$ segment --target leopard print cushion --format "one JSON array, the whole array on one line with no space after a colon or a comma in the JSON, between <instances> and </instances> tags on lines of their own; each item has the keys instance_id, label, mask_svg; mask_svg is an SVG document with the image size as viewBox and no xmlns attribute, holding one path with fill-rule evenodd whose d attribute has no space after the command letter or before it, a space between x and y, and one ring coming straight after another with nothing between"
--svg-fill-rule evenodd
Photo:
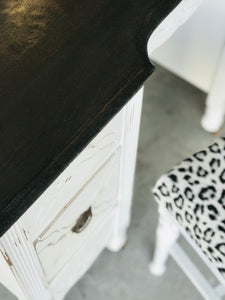
<instances>
[{"instance_id":1,"label":"leopard print cushion","mask_svg":"<svg viewBox=\"0 0 225 300\"><path fill-rule=\"evenodd\" d=\"M153 190L153 194L158 202L166 207L169 212L186 231L196 244L200 247L202 251L225 278L225 138L217 140L214 144L190 157L174 168L158 180Z\"/></svg>"}]
</instances>

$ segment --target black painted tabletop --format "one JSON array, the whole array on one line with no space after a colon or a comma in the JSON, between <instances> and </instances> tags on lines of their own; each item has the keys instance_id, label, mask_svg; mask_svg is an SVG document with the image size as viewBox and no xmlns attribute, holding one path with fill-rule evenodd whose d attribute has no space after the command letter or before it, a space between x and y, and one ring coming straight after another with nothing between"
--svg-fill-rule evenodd
<instances>
[{"instance_id":1,"label":"black painted tabletop","mask_svg":"<svg viewBox=\"0 0 225 300\"><path fill-rule=\"evenodd\" d=\"M153 66L149 62L146 51L147 39L162 19L178 4L179 0L24 0L1 0L0 5L0 236L6 231L38 197L101 129L122 107L143 83L153 70Z\"/></svg>"}]
</instances>

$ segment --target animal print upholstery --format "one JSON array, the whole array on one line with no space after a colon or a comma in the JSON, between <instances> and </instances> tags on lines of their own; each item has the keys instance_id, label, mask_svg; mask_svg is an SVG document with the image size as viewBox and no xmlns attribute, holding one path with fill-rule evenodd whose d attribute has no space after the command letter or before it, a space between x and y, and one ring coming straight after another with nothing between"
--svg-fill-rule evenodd
<instances>
[{"instance_id":1,"label":"animal print upholstery","mask_svg":"<svg viewBox=\"0 0 225 300\"><path fill-rule=\"evenodd\" d=\"M161 177L157 182L153 190L153 194L158 202L167 208L169 212L185 230L225 278L225 138L217 140L214 144L186 159L179 165L175 167L166 174Z\"/></svg>"}]
</instances>

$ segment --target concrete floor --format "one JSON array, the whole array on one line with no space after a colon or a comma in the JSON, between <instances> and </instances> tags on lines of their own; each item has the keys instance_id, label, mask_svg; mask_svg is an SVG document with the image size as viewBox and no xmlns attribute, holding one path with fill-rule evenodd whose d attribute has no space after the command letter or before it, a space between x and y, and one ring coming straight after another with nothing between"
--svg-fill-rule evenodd
<instances>
[{"instance_id":1,"label":"concrete floor","mask_svg":"<svg viewBox=\"0 0 225 300\"><path fill-rule=\"evenodd\" d=\"M153 199L150 189L154 184L157 178L175 164L178 163L186 157L211 143L215 137L203 131L200 126L200 119L204 109L205 94L167 71L158 68L145 85L145 91L137 163L131 225L128 232L128 243L124 250L118 253L112 253L106 250L102 253L88 272L68 293L65 300L178 300L198 300L202 298L191 283L172 259L168 259L168 269L164 276L157 278L148 273L148 264L154 249L155 230L157 222L157 207ZM7 300L16 299L4 287L0 286L0 299Z\"/></svg>"}]
</instances>

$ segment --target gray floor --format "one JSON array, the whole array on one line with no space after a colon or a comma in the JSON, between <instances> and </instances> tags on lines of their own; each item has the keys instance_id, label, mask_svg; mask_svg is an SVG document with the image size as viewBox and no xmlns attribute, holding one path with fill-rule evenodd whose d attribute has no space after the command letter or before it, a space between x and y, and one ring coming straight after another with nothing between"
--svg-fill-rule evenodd
<instances>
[{"instance_id":1,"label":"gray floor","mask_svg":"<svg viewBox=\"0 0 225 300\"><path fill-rule=\"evenodd\" d=\"M143 111L139 144L133 202L132 221L128 234L128 243L124 250L116 254L105 250L85 276L72 288L66 296L66 300L182 300L197 300L203 299L173 260L169 259L167 272L161 278L156 278L148 273L148 264L153 252L155 231L157 220L157 208L150 191L158 177L172 166L191 154L212 142L215 137L203 131L200 126L200 119L204 109L205 94L163 69L158 68L146 83L145 88ZM16 299L0 286L0 299Z\"/></svg>"}]
</instances>

